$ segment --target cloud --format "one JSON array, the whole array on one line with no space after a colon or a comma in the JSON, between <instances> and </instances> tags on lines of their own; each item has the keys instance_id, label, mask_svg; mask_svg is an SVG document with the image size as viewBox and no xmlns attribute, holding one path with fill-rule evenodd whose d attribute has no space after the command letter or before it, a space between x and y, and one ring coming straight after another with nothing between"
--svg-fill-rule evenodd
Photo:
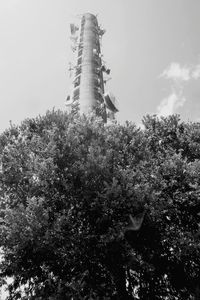
<instances>
[{"instance_id":1,"label":"cloud","mask_svg":"<svg viewBox=\"0 0 200 300\"><path fill-rule=\"evenodd\" d=\"M186 65L182 66L178 63L176 62L172 62L162 73L159 78L164 78L170 80L172 92L169 95L169 96L161 100L161 101L157 107L157 114L160 116L167 116L175 113L178 108L183 106L186 101L186 99L183 94L186 82L188 82L192 80L196 80L200 78L200 64L186 66Z\"/></svg>"},{"instance_id":2,"label":"cloud","mask_svg":"<svg viewBox=\"0 0 200 300\"><path fill-rule=\"evenodd\" d=\"M160 76L166 79L170 79L174 81L175 82L179 81L180 82L188 81L192 79L194 79L196 80L200 78L200 64L187 66L186 65L182 66L178 63L176 62L172 62L162 73Z\"/></svg>"},{"instance_id":3,"label":"cloud","mask_svg":"<svg viewBox=\"0 0 200 300\"><path fill-rule=\"evenodd\" d=\"M190 78L190 71L189 67L183 66L182 68L179 63L172 62L170 66L166 68L160 76L161 77L163 77L167 79L177 80L184 81L188 81Z\"/></svg>"},{"instance_id":4,"label":"cloud","mask_svg":"<svg viewBox=\"0 0 200 300\"><path fill-rule=\"evenodd\" d=\"M181 91L178 95L174 90L169 96L163 99L160 103L157 108L157 112L158 116L167 116L175 113L176 109L183 106L186 100L183 96Z\"/></svg>"},{"instance_id":5,"label":"cloud","mask_svg":"<svg viewBox=\"0 0 200 300\"><path fill-rule=\"evenodd\" d=\"M200 64L196 65L193 69L192 74L192 78L196 79L196 80L200 78Z\"/></svg>"}]
</instances>

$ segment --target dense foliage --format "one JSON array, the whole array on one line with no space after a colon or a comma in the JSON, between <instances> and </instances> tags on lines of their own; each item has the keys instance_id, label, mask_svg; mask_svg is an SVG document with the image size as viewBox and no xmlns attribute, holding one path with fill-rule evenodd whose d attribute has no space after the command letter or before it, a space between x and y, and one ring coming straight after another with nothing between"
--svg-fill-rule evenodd
<instances>
[{"instance_id":1,"label":"dense foliage","mask_svg":"<svg viewBox=\"0 0 200 300\"><path fill-rule=\"evenodd\" d=\"M9 277L13 279L9 286L10 299L39 299L43 300L82 299L192 299L198 294L200 277L200 234L199 230L200 214L200 123L182 123L176 115L159 119L155 116L144 117L144 130L138 129L133 123L104 125L101 120L94 117L74 117L65 113L52 111L42 117L26 120L19 126L12 126L0 135L0 244L2 255L0 267L2 279ZM130 216L134 217L142 212L144 216L141 228L137 231L128 230Z\"/></svg>"}]
</instances>

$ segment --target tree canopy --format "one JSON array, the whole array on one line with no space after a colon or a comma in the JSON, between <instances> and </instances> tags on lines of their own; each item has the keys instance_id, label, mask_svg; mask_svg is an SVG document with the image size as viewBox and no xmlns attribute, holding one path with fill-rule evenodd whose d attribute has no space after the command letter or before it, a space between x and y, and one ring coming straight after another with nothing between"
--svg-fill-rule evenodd
<instances>
[{"instance_id":1,"label":"tree canopy","mask_svg":"<svg viewBox=\"0 0 200 300\"><path fill-rule=\"evenodd\" d=\"M144 129L138 128L135 124L128 122L124 124L105 124L98 118L93 115L88 117L75 116L59 111L52 111L41 117L26 120L19 126L12 126L0 135L0 245L2 254L0 266L0 275L2 280L10 276L13 280L8 286L9 294L8 299L52 300L73 299L193 299L199 292L200 270L200 123L182 123L177 115L159 119L155 116L147 116L143 118ZM133 228L138 218L140 222L139 230Z\"/></svg>"}]
</instances>

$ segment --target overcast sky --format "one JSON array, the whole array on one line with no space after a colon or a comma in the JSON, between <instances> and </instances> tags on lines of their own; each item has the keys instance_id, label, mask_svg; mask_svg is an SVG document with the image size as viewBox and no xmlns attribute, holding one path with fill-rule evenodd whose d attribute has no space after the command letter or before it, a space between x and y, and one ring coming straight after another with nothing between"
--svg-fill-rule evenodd
<instances>
[{"instance_id":1,"label":"overcast sky","mask_svg":"<svg viewBox=\"0 0 200 300\"><path fill-rule=\"evenodd\" d=\"M118 100L120 106L119 121L131 120L139 124L146 113L164 115L179 113L184 120L200 121L200 0L59 0L0 0L0 99L1 103L0 118L0 131L9 126L9 120L16 124L28 117L32 117L45 113L47 109L58 108L65 109L64 103L70 88L70 83L68 71L68 64L72 56L70 47L69 30L69 25L71 21L79 22L79 16L83 13L87 12L98 14L98 21L106 31L102 41L102 51L108 68L111 68L111 79L106 87L113 92Z\"/></svg>"}]
</instances>

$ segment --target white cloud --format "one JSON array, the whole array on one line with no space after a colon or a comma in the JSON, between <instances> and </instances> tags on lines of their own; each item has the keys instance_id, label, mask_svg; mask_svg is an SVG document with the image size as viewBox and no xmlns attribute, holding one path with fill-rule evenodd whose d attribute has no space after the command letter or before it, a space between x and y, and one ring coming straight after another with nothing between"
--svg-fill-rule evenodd
<instances>
[{"instance_id":1,"label":"white cloud","mask_svg":"<svg viewBox=\"0 0 200 300\"><path fill-rule=\"evenodd\" d=\"M200 78L200 64L199 64L194 67L191 76L192 74L192 78L196 79L196 80Z\"/></svg>"},{"instance_id":2,"label":"white cloud","mask_svg":"<svg viewBox=\"0 0 200 300\"><path fill-rule=\"evenodd\" d=\"M167 79L177 80L184 81L188 81L190 78L190 68L185 66L181 67L179 63L178 63L172 62L169 67L166 68L160 76L161 77L163 77Z\"/></svg>"},{"instance_id":3,"label":"white cloud","mask_svg":"<svg viewBox=\"0 0 200 300\"><path fill-rule=\"evenodd\" d=\"M160 116L167 116L175 113L176 109L183 106L186 100L183 96L181 92L178 95L174 90L168 97L163 99L160 103L157 108L157 114Z\"/></svg>"},{"instance_id":4,"label":"white cloud","mask_svg":"<svg viewBox=\"0 0 200 300\"><path fill-rule=\"evenodd\" d=\"M177 62L173 62L166 68L160 76L166 79L171 79L175 82L180 81L178 82L188 81L192 79L194 79L196 80L200 78L200 64L187 66L182 66L178 63Z\"/></svg>"},{"instance_id":5,"label":"white cloud","mask_svg":"<svg viewBox=\"0 0 200 300\"><path fill-rule=\"evenodd\" d=\"M167 97L162 100L159 104L157 108L157 114L160 116L167 116L175 113L178 108L183 106L186 100L186 99L183 94L185 85L188 81L192 80L196 80L200 78L200 64L193 65L187 66L186 65L182 66L178 63L177 62L173 62L161 73L160 77L171 80L171 85L172 93Z\"/></svg>"}]
</instances>

